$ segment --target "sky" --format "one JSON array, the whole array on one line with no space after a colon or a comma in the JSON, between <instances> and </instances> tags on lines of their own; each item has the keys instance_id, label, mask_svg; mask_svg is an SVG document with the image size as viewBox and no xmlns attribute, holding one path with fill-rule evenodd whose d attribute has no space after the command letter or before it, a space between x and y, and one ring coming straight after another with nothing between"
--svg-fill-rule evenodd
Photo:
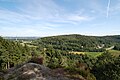
<instances>
[{"instance_id":1,"label":"sky","mask_svg":"<svg viewBox=\"0 0 120 80\"><path fill-rule=\"evenodd\" d=\"M57 35L72 34L90 35L95 36L115 35L120 35L120 0L0 0L0 36L38 36L40 37Z\"/></svg>"}]
</instances>

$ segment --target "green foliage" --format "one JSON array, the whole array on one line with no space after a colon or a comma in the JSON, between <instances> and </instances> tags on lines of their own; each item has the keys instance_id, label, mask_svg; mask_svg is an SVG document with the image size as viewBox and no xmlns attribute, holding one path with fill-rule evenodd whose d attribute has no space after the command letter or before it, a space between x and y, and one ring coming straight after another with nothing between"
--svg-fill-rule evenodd
<instances>
[{"instance_id":1,"label":"green foliage","mask_svg":"<svg viewBox=\"0 0 120 80\"><path fill-rule=\"evenodd\" d=\"M59 50L54 50L52 47L46 50L46 57L48 62L46 63L48 63L47 66L51 68L57 68L62 66L62 56Z\"/></svg>"},{"instance_id":2,"label":"green foliage","mask_svg":"<svg viewBox=\"0 0 120 80\"><path fill-rule=\"evenodd\" d=\"M102 52L106 50L104 49L111 47L111 46L115 46L114 49L119 50L120 50L120 45L119 47L120 43L120 36L105 36L101 37L91 36L86 36L74 34L72 35L67 35L55 36L40 38L36 40L31 43L32 44L36 46L41 46L46 48L50 45L55 49L57 49L67 51L73 51L88 52Z\"/></svg>"},{"instance_id":3,"label":"green foliage","mask_svg":"<svg viewBox=\"0 0 120 80\"><path fill-rule=\"evenodd\" d=\"M1 70L9 68L19 64L28 60L32 57L32 61L37 63L41 63L46 66L53 69L58 68L64 68L69 74L74 76L81 75L87 80L110 80L119 80L120 78L120 58L119 54L120 52L118 51L120 46L120 36L112 36L98 37L92 36L72 35L65 35L63 36L56 36L41 38L37 40L33 41L28 45L38 46L36 47L31 47L26 44L24 46L19 44L19 42L15 42L7 40L4 39L0 37L0 68ZM105 49L110 47L112 46L116 46L112 49L116 49L114 50L108 50L106 51ZM86 54L75 54L70 52L83 52Z\"/></svg>"},{"instance_id":4,"label":"green foliage","mask_svg":"<svg viewBox=\"0 0 120 80\"><path fill-rule=\"evenodd\" d=\"M78 74L84 77L85 79L90 80L96 80L95 76L93 74L86 70L84 70L80 68L72 67L70 66L64 69L67 71L70 75L71 73L71 76L75 74L77 75Z\"/></svg>"},{"instance_id":5,"label":"green foliage","mask_svg":"<svg viewBox=\"0 0 120 80\"><path fill-rule=\"evenodd\" d=\"M28 60L30 57L31 56L29 46L28 48L26 44L24 47L21 45L19 43L7 40L4 39L0 37L0 70L7 69L16 65L24 62Z\"/></svg>"},{"instance_id":6,"label":"green foliage","mask_svg":"<svg viewBox=\"0 0 120 80\"><path fill-rule=\"evenodd\" d=\"M98 58L97 62L96 62L95 66L94 66L92 71L95 76L96 76L97 80L110 80L108 79L115 80L120 80L120 57L114 57L109 53L107 52L103 54L99 57Z\"/></svg>"},{"instance_id":7,"label":"green foliage","mask_svg":"<svg viewBox=\"0 0 120 80\"><path fill-rule=\"evenodd\" d=\"M120 44L116 44L114 48L116 50L120 50Z\"/></svg>"},{"instance_id":8,"label":"green foliage","mask_svg":"<svg viewBox=\"0 0 120 80\"><path fill-rule=\"evenodd\" d=\"M33 41L33 45L35 45L35 44L39 46L42 46L48 48L49 44L50 45L55 49L57 49L67 51L87 51L96 52L100 52L105 51L104 47L103 45L107 46L106 47L111 45L111 41L109 41L109 42L104 39L105 38L99 37L88 36L76 35L65 35L61 36L57 36L47 37L41 38L37 40ZM101 47L103 48L98 48L98 46Z\"/></svg>"}]
</instances>

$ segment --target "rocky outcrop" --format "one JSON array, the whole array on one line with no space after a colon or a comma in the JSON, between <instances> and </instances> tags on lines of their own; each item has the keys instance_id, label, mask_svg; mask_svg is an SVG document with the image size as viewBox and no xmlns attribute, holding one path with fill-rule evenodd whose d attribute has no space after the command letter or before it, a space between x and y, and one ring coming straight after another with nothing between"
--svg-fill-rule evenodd
<instances>
[{"instance_id":1,"label":"rocky outcrop","mask_svg":"<svg viewBox=\"0 0 120 80\"><path fill-rule=\"evenodd\" d=\"M41 65L34 63L27 63L25 64L24 64L18 67L19 66L9 69L11 70L7 70L9 71L5 74L4 74L3 78L4 76L4 80L81 80L79 79L72 79L67 77L62 74L59 74L59 72L56 73L54 70L49 69L49 68L42 65ZM85 79L80 79L83 80Z\"/></svg>"}]
</instances>

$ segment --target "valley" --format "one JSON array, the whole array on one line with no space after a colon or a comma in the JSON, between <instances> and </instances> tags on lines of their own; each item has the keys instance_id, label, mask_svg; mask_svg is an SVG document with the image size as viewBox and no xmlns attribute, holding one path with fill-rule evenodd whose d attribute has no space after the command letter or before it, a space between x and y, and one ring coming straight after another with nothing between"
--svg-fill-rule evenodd
<instances>
[{"instance_id":1,"label":"valley","mask_svg":"<svg viewBox=\"0 0 120 80\"><path fill-rule=\"evenodd\" d=\"M73 80L107 80L110 78L113 80L119 80L120 78L120 36L104 36L100 37L94 36L89 36L74 34L71 35L65 35L55 36L36 38L23 38L25 39L17 38L9 38L0 38L0 74L4 75L0 77L0 79L7 80L13 80L20 76L13 74L16 73L17 75L16 70L22 69L24 65L26 65L31 64L29 65L32 66L37 65L41 65L46 67L50 69L51 73L55 75L60 74L59 78L61 79L62 75L65 78L62 80L68 80L66 79ZM33 70L34 69L27 67L32 70L35 75L39 75ZM42 76L45 78L49 80L46 76ZM14 69L13 73L10 69ZM63 71L59 73L59 69ZM26 74L27 78L30 75ZM54 77L52 75L48 74L49 76ZM35 79L36 79L40 77L36 76ZM31 65L33 62L34 64L35 65ZM46 75L44 73L40 73L42 74ZM21 75L22 77L26 75ZM28 80L26 79L24 78L24 80ZM111 71L112 69L112 72L108 72ZM27 73L28 72L25 72L23 73ZM11 76L7 75L10 74ZM4 77L7 76L7 78ZM11 75L16 75L14 76ZM111 75L109 76L106 75Z\"/></svg>"}]
</instances>

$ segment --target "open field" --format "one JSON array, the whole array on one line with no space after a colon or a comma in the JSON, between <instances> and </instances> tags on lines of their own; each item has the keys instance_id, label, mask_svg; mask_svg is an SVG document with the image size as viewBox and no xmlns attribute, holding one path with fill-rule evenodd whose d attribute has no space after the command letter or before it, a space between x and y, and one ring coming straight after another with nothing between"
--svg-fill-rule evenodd
<instances>
[{"instance_id":1,"label":"open field","mask_svg":"<svg viewBox=\"0 0 120 80\"><path fill-rule=\"evenodd\" d=\"M103 53L105 52L85 52L85 54L87 54L89 56L94 58L99 56Z\"/></svg>"},{"instance_id":2,"label":"open field","mask_svg":"<svg viewBox=\"0 0 120 80\"><path fill-rule=\"evenodd\" d=\"M108 52L114 56L119 56L120 55L120 51L116 50L109 50Z\"/></svg>"},{"instance_id":3,"label":"open field","mask_svg":"<svg viewBox=\"0 0 120 80\"><path fill-rule=\"evenodd\" d=\"M20 44L23 46L25 46L25 44L29 47L37 48L36 47L38 46L30 45L31 41L22 41Z\"/></svg>"},{"instance_id":4,"label":"open field","mask_svg":"<svg viewBox=\"0 0 120 80\"><path fill-rule=\"evenodd\" d=\"M93 58L94 58L99 56L103 53L105 52L71 52L69 53L77 54L81 54L85 55L85 54ZM116 50L108 50L108 52L114 56L119 56L120 55L120 51Z\"/></svg>"},{"instance_id":5,"label":"open field","mask_svg":"<svg viewBox=\"0 0 120 80\"><path fill-rule=\"evenodd\" d=\"M71 52L69 53L77 54L81 54L85 55L85 54L93 58L100 56L103 52Z\"/></svg>"}]
</instances>

